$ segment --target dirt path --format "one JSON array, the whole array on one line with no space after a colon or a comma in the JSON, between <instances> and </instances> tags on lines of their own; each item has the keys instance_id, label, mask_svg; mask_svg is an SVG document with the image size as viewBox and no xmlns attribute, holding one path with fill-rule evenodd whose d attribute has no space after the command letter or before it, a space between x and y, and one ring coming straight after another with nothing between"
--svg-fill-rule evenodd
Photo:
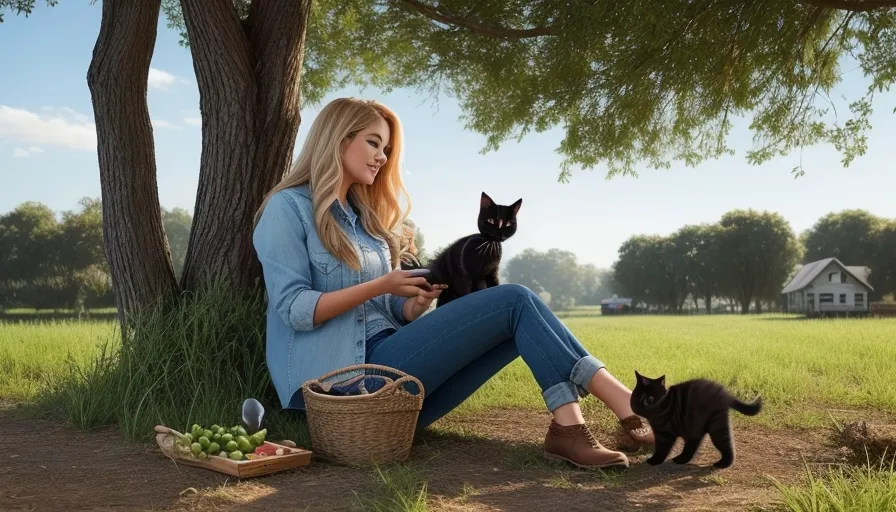
<instances>
[{"instance_id":1,"label":"dirt path","mask_svg":"<svg viewBox=\"0 0 896 512\"><path fill-rule=\"evenodd\" d=\"M442 423L454 431L473 432L477 435L428 434L416 444L410 465L427 484L429 510L551 510L562 504L562 510L741 510L771 501L775 493L763 475L772 475L785 482L798 482L803 474L801 455L813 464L835 461L835 453L824 445L825 431L735 429L738 459L733 468L715 472L704 467L717 458L710 443L705 443L692 464L681 468L670 463L654 469L635 458L628 472L612 474L574 470L541 461L539 449L549 418L543 414L519 411L501 411L484 418L453 419ZM0 410L0 510L166 510L359 510L357 496L374 496L376 483L370 471L354 470L316 461L307 469L240 482L206 470L177 465L163 457L155 445L135 446L125 443L113 429L81 433L63 425Z\"/></svg>"}]
</instances>

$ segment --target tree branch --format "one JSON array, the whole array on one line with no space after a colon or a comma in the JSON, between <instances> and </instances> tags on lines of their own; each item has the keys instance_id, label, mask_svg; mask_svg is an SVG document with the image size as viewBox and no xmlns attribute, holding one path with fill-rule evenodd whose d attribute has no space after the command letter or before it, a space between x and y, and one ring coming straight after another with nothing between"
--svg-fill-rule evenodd
<instances>
[{"instance_id":1,"label":"tree branch","mask_svg":"<svg viewBox=\"0 0 896 512\"><path fill-rule=\"evenodd\" d=\"M516 29L499 26L489 25L461 16L452 13L440 5L435 7L426 4L417 0L400 0L404 5L429 18L439 22L467 29L477 34L500 39L510 39L514 40L545 36L559 35L560 29L554 26L536 27L529 29Z\"/></svg>"},{"instance_id":2,"label":"tree branch","mask_svg":"<svg viewBox=\"0 0 896 512\"><path fill-rule=\"evenodd\" d=\"M896 7L896 0L801 0L805 3L831 9L859 12L865 12L877 9L884 9Z\"/></svg>"}]
</instances>

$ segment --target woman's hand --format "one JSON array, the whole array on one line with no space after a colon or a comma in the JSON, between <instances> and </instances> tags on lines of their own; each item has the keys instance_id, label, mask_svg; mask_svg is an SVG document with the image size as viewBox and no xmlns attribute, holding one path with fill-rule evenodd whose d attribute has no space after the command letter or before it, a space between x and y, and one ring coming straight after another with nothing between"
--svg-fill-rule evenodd
<instances>
[{"instance_id":1,"label":"woman's hand","mask_svg":"<svg viewBox=\"0 0 896 512\"><path fill-rule=\"evenodd\" d=\"M407 321L412 321L418 318L428 310L434 300L437 299L443 290L449 287L443 284L430 285L427 283L424 287L418 288L418 292L415 298L406 301L403 308L403 313Z\"/></svg>"},{"instance_id":2,"label":"woman's hand","mask_svg":"<svg viewBox=\"0 0 896 512\"><path fill-rule=\"evenodd\" d=\"M431 289L426 279L421 276L415 276L409 271L396 269L383 276L376 279L379 288L383 294L389 293L398 296L410 298L418 296L422 288Z\"/></svg>"}]
</instances>

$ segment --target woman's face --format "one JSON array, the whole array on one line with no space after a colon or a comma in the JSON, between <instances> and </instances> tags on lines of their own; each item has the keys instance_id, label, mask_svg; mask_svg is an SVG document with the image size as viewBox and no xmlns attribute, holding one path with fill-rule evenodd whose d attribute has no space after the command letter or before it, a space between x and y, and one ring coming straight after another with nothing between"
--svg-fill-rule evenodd
<instances>
[{"instance_id":1,"label":"woman's face","mask_svg":"<svg viewBox=\"0 0 896 512\"><path fill-rule=\"evenodd\" d=\"M344 172L343 180L349 182L349 184L358 183L369 185L373 183L380 169L388 161L383 149L389 144L390 131L387 122L381 117L357 134L353 139L346 142L343 150L342 161Z\"/></svg>"}]
</instances>

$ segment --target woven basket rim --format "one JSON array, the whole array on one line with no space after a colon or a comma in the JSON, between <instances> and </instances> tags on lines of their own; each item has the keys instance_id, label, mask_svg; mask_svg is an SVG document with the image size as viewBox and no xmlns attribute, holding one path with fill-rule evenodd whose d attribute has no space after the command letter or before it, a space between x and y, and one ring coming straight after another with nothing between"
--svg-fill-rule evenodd
<instances>
[{"instance_id":1,"label":"woven basket rim","mask_svg":"<svg viewBox=\"0 0 896 512\"><path fill-rule=\"evenodd\" d=\"M368 400L390 396L396 391L403 391L409 395L421 400L425 395L424 387L421 381L412 375L392 367L367 363L349 366L332 371L315 379L309 379L302 384L301 389L307 400L309 396L313 399L324 401L341 402ZM337 375L365 369L373 369L391 372L401 377L385 385L373 393L357 395L346 395L338 396L319 393L309 388L315 383L319 384L323 381ZM413 382L419 389L419 393L412 394L402 388L406 382Z\"/></svg>"}]
</instances>

